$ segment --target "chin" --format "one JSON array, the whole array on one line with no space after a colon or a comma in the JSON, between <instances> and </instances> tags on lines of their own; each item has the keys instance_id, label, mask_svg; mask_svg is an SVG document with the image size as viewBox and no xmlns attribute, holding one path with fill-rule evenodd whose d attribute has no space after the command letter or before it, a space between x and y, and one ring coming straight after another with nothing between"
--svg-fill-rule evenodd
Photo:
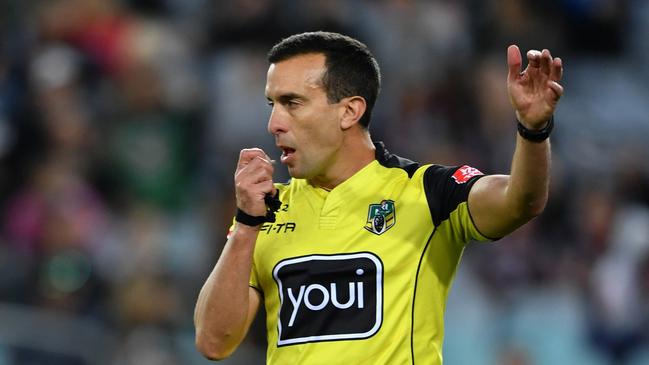
<instances>
[{"instance_id":1,"label":"chin","mask_svg":"<svg viewBox=\"0 0 649 365\"><path fill-rule=\"evenodd\" d=\"M294 167L288 166L288 171L290 176L293 178L301 179L304 178L304 174L300 171Z\"/></svg>"},{"instance_id":2,"label":"chin","mask_svg":"<svg viewBox=\"0 0 649 365\"><path fill-rule=\"evenodd\" d=\"M304 171L303 169L300 169L295 166L288 166L288 170L289 174L292 178L301 179L309 179L313 177L312 174L309 174L308 171Z\"/></svg>"}]
</instances>

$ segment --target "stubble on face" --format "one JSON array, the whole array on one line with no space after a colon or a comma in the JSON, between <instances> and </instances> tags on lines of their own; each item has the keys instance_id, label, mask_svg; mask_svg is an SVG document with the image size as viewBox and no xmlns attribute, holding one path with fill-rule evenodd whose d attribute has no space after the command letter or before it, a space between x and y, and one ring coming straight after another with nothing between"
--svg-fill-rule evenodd
<instances>
[{"instance_id":1,"label":"stubble on face","mask_svg":"<svg viewBox=\"0 0 649 365\"><path fill-rule=\"evenodd\" d=\"M266 95L273 104L273 113L269 122L269 130L275 137L276 143L282 151L281 161L288 166L290 175L295 178L306 178L315 182L326 181L329 172L336 160L336 153L342 140L342 135L339 127L336 104L330 104L321 81L325 71L325 57L321 54L308 54L291 58L271 65L268 72Z\"/></svg>"}]
</instances>

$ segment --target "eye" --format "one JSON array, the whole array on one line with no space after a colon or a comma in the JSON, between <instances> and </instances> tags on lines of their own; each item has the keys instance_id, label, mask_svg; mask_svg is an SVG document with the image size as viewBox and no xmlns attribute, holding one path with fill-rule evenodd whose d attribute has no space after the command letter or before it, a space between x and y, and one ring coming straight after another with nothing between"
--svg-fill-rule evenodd
<instances>
[{"instance_id":1,"label":"eye","mask_svg":"<svg viewBox=\"0 0 649 365\"><path fill-rule=\"evenodd\" d=\"M272 101L268 101L267 104L268 106L273 107L274 106L274 102Z\"/></svg>"},{"instance_id":2,"label":"eye","mask_svg":"<svg viewBox=\"0 0 649 365\"><path fill-rule=\"evenodd\" d=\"M291 100L287 100L286 103L285 103L288 108L295 108L299 106L300 104L297 100L293 99L289 99Z\"/></svg>"}]
</instances>

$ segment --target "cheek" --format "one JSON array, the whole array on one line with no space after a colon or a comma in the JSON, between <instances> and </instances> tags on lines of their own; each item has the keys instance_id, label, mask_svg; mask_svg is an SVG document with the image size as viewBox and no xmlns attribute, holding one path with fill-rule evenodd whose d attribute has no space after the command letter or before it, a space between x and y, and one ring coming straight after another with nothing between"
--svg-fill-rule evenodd
<instances>
[{"instance_id":1,"label":"cheek","mask_svg":"<svg viewBox=\"0 0 649 365\"><path fill-rule=\"evenodd\" d=\"M337 144L337 141L342 139L342 133L338 119L334 113L329 109L325 109L319 114L314 123L310 124L310 133L316 141L316 143L326 145Z\"/></svg>"},{"instance_id":2,"label":"cheek","mask_svg":"<svg viewBox=\"0 0 649 365\"><path fill-rule=\"evenodd\" d=\"M326 159L329 154L338 149L342 139L338 130L330 127L323 126L310 131L309 136L305 141L306 148L312 155L311 157L316 160Z\"/></svg>"},{"instance_id":3,"label":"cheek","mask_svg":"<svg viewBox=\"0 0 649 365\"><path fill-rule=\"evenodd\" d=\"M296 123L296 127L293 131L296 138L301 143L303 151L307 154L310 159L319 160L326 158L326 155L330 154L332 150L337 150L342 142L342 132L339 125L339 121L335 114L330 108L324 107L325 108L314 109L309 115L305 115L301 123Z\"/></svg>"}]
</instances>

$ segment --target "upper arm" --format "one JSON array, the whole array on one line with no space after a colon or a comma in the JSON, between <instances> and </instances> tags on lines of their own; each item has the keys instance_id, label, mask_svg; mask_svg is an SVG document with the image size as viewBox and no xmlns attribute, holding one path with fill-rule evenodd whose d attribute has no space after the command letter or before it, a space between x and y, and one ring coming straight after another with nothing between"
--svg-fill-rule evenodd
<instances>
[{"instance_id":1,"label":"upper arm","mask_svg":"<svg viewBox=\"0 0 649 365\"><path fill-rule=\"evenodd\" d=\"M482 178L475 182L469 194L468 201L468 206L475 225L478 230L488 237L502 237L512 232L527 222L531 217L522 216L508 201L507 191L510 177L507 175L489 175Z\"/></svg>"}]
</instances>

